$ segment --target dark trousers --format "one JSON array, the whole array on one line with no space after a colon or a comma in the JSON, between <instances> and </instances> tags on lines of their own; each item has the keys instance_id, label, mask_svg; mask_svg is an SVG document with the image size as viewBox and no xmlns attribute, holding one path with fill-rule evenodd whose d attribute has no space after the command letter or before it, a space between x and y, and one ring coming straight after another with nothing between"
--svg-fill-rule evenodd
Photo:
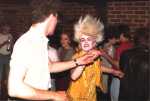
<instances>
[{"instance_id":1,"label":"dark trousers","mask_svg":"<svg viewBox=\"0 0 150 101\"><path fill-rule=\"evenodd\" d=\"M0 54L0 100L6 100L8 96L7 89L7 83L8 79L9 67L10 55L4 55Z\"/></svg>"}]
</instances>

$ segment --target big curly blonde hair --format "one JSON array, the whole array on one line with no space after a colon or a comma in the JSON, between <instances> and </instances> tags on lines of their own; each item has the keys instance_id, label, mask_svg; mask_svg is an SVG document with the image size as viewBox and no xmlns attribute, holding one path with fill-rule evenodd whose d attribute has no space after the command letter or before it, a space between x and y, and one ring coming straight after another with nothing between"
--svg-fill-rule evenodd
<instances>
[{"instance_id":1,"label":"big curly blonde hair","mask_svg":"<svg viewBox=\"0 0 150 101\"><path fill-rule=\"evenodd\" d=\"M104 26L100 21L99 19L95 18L90 15L86 15L83 19L83 17L80 17L79 21L74 25L74 32L75 30L74 35L74 40L77 42L79 42L79 40L82 34L94 37L96 38L96 42L98 42L102 41L103 37L103 32Z\"/></svg>"}]
</instances>

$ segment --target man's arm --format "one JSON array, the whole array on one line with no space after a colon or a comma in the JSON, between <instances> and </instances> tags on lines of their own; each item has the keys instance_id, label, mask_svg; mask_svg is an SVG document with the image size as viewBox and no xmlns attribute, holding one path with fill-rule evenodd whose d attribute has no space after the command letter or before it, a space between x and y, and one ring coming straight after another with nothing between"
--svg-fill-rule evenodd
<instances>
[{"instance_id":1,"label":"man's arm","mask_svg":"<svg viewBox=\"0 0 150 101\"><path fill-rule=\"evenodd\" d=\"M109 73L109 74L113 74L115 76L119 76L117 77L121 78L125 75L124 74L122 71L113 69L105 66L101 66L102 72Z\"/></svg>"},{"instance_id":2,"label":"man's arm","mask_svg":"<svg viewBox=\"0 0 150 101\"><path fill-rule=\"evenodd\" d=\"M57 72L60 72L73 68L77 67L77 65L85 65L90 63L94 61L94 59L100 55L100 51L94 50L92 50L92 51L82 56L83 57L76 58L76 61L74 60L69 61L65 62L51 62L50 60L49 64L49 68L50 72L55 72L53 73Z\"/></svg>"},{"instance_id":3,"label":"man's arm","mask_svg":"<svg viewBox=\"0 0 150 101\"><path fill-rule=\"evenodd\" d=\"M103 57L107 59L113 66L117 67L118 70L119 68L119 61L118 61L114 59L103 50L101 48L100 52L101 51Z\"/></svg>"},{"instance_id":4,"label":"man's arm","mask_svg":"<svg viewBox=\"0 0 150 101\"><path fill-rule=\"evenodd\" d=\"M33 100L56 100L67 101L66 95L65 92L55 92L44 90L36 89L24 83L24 78L26 74L26 70L24 69L21 70L20 68L19 70L15 71L17 70L10 70L8 85L8 92L11 97L15 97L24 99Z\"/></svg>"}]
</instances>

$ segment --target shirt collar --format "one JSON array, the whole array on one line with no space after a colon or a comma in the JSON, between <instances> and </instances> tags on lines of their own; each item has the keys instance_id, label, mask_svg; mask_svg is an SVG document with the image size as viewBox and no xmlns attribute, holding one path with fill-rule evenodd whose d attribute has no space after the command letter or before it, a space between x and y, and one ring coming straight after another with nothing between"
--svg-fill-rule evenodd
<instances>
[{"instance_id":1,"label":"shirt collar","mask_svg":"<svg viewBox=\"0 0 150 101\"><path fill-rule=\"evenodd\" d=\"M32 37L33 35L35 39L42 39L47 42L50 40L44 35L44 34L40 28L37 28L31 27L27 33L29 33Z\"/></svg>"}]
</instances>

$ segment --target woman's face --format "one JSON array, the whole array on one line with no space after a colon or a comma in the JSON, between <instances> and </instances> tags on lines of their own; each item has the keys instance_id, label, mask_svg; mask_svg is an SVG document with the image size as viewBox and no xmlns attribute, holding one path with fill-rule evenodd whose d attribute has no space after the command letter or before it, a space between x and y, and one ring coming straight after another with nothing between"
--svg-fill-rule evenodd
<instances>
[{"instance_id":1,"label":"woman's face","mask_svg":"<svg viewBox=\"0 0 150 101\"><path fill-rule=\"evenodd\" d=\"M93 37L85 35L81 35L80 40L80 45L82 50L85 51L89 51L95 47L96 45L96 39Z\"/></svg>"},{"instance_id":2,"label":"woman's face","mask_svg":"<svg viewBox=\"0 0 150 101\"><path fill-rule=\"evenodd\" d=\"M64 47L71 45L70 44L70 40L68 36L69 35L63 34L62 33L60 41L63 48Z\"/></svg>"}]
</instances>

